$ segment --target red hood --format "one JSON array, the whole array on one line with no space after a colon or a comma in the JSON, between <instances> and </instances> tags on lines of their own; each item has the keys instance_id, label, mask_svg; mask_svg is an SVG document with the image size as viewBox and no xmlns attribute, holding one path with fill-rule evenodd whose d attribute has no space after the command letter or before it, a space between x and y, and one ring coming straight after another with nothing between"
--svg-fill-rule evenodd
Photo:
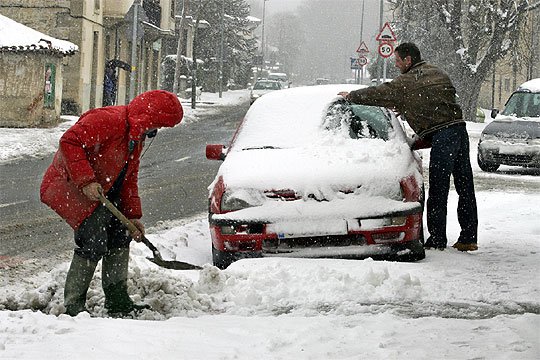
<instances>
[{"instance_id":1,"label":"red hood","mask_svg":"<svg viewBox=\"0 0 540 360\"><path fill-rule=\"evenodd\" d=\"M154 127L173 127L182 121L183 115L183 109L177 97L172 93L162 90L152 90L141 94L134 98L127 107L128 117L128 122L130 126L129 133L129 139L137 141L141 139L143 133L147 130Z\"/></svg>"}]
</instances>

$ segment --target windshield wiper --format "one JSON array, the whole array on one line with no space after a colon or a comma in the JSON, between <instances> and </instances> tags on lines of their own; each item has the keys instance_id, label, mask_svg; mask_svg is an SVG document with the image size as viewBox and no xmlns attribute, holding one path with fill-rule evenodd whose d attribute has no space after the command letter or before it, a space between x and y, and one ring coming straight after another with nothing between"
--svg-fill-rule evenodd
<instances>
[{"instance_id":1,"label":"windshield wiper","mask_svg":"<svg viewBox=\"0 0 540 360\"><path fill-rule=\"evenodd\" d=\"M247 150L264 149L280 149L279 147L271 146L261 146L259 147L251 147L241 149L243 150Z\"/></svg>"}]
</instances>

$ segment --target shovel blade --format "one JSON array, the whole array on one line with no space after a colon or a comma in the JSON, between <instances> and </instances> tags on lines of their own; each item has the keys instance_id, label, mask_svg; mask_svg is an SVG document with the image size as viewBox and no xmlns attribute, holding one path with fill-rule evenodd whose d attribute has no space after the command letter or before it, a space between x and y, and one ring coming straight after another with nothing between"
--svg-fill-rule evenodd
<instances>
[{"instance_id":1,"label":"shovel blade","mask_svg":"<svg viewBox=\"0 0 540 360\"><path fill-rule=\"evenodd\" d=\"M161 259L157 257L152 258L148 257L147 258L147 259L159 266L167 269L180 270L196 270L201 269L201 267L196 265L184 262L179 261L175 261L169 260L169 261Z\"/></svg>"}]
</instances>

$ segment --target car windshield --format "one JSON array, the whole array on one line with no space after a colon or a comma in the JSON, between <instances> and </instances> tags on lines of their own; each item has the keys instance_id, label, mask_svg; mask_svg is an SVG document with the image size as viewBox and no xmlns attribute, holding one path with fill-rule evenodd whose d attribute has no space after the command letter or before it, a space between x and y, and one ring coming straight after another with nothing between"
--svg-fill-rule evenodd
<instances>
[{"instance_id":1,"label":"car windshield","mask_svg":"<svg viewBox=\"0 0 540 360\"><path fill-rule=\"evenodd\" d=\"M279 83L275 82L256 82L253 88L255 90L278 90L281 88L280 87Z\"/></svg>"},{"instance_id":2,"label":"car windshield","mask_svg":"<svg viewBox=\"0 0 540 360\"><path fill-rule=\"evenodd\" d=\"M540 93L517 92L512 94L507 103L504 109L501 113L503 115L521 117L540 117Z\"/></svg>"},{"instance_id":3,"label":"car windshield","mask_svg":"<svg viewBox=\"0 0 540 360\"><path fill-rule=\"evenodd\" d=\"M384 113L381 108L377 107L351 104L345 101L337 101L330 105L327 111L324 121L324 127L328 130L340 131L340 130L348 132L349 136L354 139L365 138L389 140L390 134L392 127L390 120Z\"/></svg>"}]
</instances>

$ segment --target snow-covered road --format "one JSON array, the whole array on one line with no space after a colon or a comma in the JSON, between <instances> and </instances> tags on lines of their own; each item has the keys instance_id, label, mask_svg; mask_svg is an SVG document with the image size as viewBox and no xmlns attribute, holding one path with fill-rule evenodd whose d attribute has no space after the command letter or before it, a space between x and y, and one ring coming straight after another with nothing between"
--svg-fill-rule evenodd
<instances>
[{"instance_id":1,"label":"snow-covered road","mask_svg":"<svg viewBox=\"0 0 540 360\"><path fill-rule=\"evenodd\" d=\"M150 240L157 245L165 258L183 260L203 265L202 271L177 271L161 269L145 259L151 253L141 244L132 245L129 286L135 300L148 302L155 309L144 313L136 320L104 318L100 271L96 272L87 298L92 315L82 314L75 318L62 315L63 284L69 263L61 263L50 272L37 272L34 276L10 279L0 290L0 316L0 359L353 359L540 359L540 275L540 192L540 175L527 171L508 171L491 174L480 173L475 161L477 138L484 124L467 124L471 135L471 155L476 178L489 180L489 186L479 188L477 194L479 214L479 251L470 253L462 253L450 248L445 251L428 251L425 259L414 264L367 260L291 259L270 258L242 260L221 271L211 265L210 239L206 214L190 219L162 224L148 230ZM453 190L449 199L448 237L451 245L460 232L456 216L457 198ZM29 266L23 262L14 267Z\"/></svg>"}]
</instances>

